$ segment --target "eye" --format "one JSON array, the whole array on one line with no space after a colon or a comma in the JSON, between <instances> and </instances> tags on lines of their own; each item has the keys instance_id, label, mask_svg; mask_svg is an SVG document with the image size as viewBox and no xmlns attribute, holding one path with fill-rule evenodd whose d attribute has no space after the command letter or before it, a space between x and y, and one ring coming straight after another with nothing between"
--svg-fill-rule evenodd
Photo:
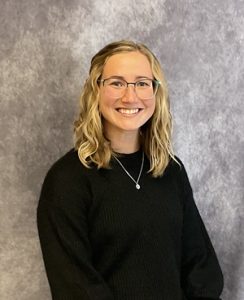
<instances>
[{"instance_id":1,"label":"eye","mask_svg":"<svg viewBox=\"0 0 244 300\"><path fill-rule=\"evenodd\" d=\"M109 79L107 83L109 86L117 88L121 88L125 86L125 84L122 80L114 79Z\"/></svg>"},{"instance_id":2,"label":"eye","mask_svg":"<svg viewBox=\"0 0 244 300\"><path fill-rule=\"evenodd\" d=\"M144 88L151 87L151 81L149 80L140 80L142 81L138 81L136 84L136 86Z\"/></svg>"}]
</instances>

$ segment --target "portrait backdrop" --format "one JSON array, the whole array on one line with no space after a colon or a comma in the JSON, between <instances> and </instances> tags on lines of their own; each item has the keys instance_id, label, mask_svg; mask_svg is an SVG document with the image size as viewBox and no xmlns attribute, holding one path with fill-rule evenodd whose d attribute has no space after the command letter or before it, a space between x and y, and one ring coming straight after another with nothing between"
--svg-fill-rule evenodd
<instances>
[{"instance_id":1,"label":"portrait backdrop","mask_svg":"<svg viewBox=\"0 0 244 300\"><path fill-rule=\"evenodd\" d=\"M51 299L40 248L36 223L36 209L43 179L51 164L73 146L73 121L77 116L80 91L88 72L90 60L95 53L106 44L115 40L130 39L147 44L159 59L168 81L174 129L173 140L175 152L184 162L191 181L197 205L210 235L224 273L225 283L223 300L244 300L244 264L243 260L244 212L244 133L244 83L244 44L244 0L153 0L124 0L120 1L100 0L1 0L0 5L0 168L1 172L0 191L0 258L0 298L6 300L47 300Z\"/></svg>"}]
</instances>

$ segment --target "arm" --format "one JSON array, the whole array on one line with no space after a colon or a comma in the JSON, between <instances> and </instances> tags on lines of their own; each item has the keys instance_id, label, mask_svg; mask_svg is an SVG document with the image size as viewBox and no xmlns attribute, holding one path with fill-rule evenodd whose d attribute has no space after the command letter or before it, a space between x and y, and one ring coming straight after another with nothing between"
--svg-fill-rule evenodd
<instances>
[{"instance_id":1,"label":"arm","mask_svg":"<svg viewBox=\"0 0 244 300\"><path fill-rule=\"evenodd\" d=\"M223 277L215 252L205 227L194 200L193 197L193 193L184 167L182 164L181 173L181 183L183 187L183 210L184 208L182 241L182 287L188 300L221 300L219 298L223 288Z\"/></svg>"},{"instance_id":2,"label":"arm","mask_svg":"<svg viewBox=\"0 0 244 300\"><path fill-rule=\"evenodd\" d=\"M77 189L78 180L74 177L68 182L59 175L57 176L53 170L47 176L44 182L42 189L37 212L37 221L40 241L47 275L51 290L53 300L113 300L111 292L100 274L94 269L91 259L91 249L88 236L88 229L86 217L88 208L87 201L89 195L82 183ZM83 187L83 191L79 190Z\"/></svg>"}]
</instances>

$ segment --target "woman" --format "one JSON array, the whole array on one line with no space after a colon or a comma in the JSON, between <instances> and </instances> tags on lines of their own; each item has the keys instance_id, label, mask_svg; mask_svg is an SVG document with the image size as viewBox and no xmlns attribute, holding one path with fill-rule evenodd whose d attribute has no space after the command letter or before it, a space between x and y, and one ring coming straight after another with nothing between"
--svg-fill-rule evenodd
<instances>
[{"instance_id":1,"label":"woman","mask_svg":"<svg viewBox=\"0 0 244 300\"><path fill-rule=\"evenodd\" d=\"M80 115L75 124L75 147L53 165L46 177L43 185L38 208L38 227L44 261L53 299L86 300L146 300L219 299L223 286L223 277L216 255L194 201L191 187L184 167L181 161L174 156L171 145L171 120L166 83L158 60L146 46L129 41L120 41L109 44L97 53L92 59L89 76L83 88L80 104Z\"/></svg>"}]
</instances>

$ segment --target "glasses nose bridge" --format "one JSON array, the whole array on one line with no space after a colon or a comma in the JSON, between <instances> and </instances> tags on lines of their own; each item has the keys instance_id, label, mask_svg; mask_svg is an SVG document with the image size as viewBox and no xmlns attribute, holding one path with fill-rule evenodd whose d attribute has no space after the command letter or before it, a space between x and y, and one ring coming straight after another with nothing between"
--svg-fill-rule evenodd
<instances>
[{"instance_id":1,"label":"glasses nose bridge","mask_svg":"<svg viewBox=\"0 0 244 300\"><path fill-rule=\"evenodd\" d=\"M135 94L137 97L136 88L136 84L138 83L134 82L129 82L125 81L126 84L124 90L124 94L123 98L124 97L126 96L127 100L130 99L134 99ZM129 89L129 85L131 85L134 87L131 89Z\"/></svg>"},{"instance_id":2,"label":"glasses nose bridge","mask_svg":"<svg viewBox=\"0 0 244 300\"><path fill-rule=\"evenodd\" d=\"M130 94L131 91L129 89L129 85L132 85L133 87L132 91L137 95L136 86L137 82L126 82L125 94L127 94L129 92Z\"/></svg>"},{"instance_id":3,"label":"glasses nose bridge","mask_svg":"<svg viewBox=\"0 0 244 300\"><path fill-rule=\"evenodd\" d=\"M134 91L136 87L136 85L138 83L134 82L126 82L126 89L130 86L128 85L133 85Z\"/></svg>"}]
</instances>

